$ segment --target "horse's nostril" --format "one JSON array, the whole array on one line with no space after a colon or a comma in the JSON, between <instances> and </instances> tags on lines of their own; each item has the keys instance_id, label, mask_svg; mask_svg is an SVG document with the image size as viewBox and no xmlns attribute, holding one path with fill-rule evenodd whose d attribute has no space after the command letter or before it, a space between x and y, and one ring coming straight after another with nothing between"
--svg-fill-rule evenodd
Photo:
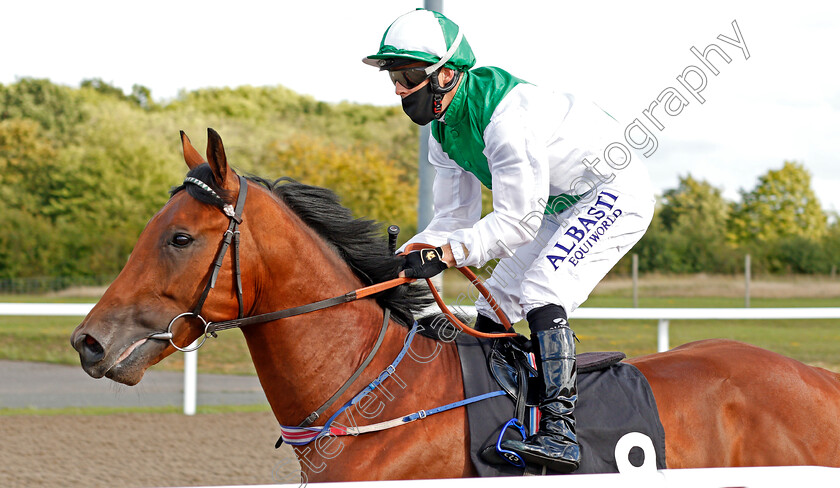
<instances>
[{"instance_id":1,"label":"horse's nostril","mask_svg":"<svg viewBox=\"0 0 840 488\"><path fill-rule=\"evenodd\" d=\"M88 364L94 364L100 361L104 356L104 349L98 341L90 335L84 335L80 345L77 349L83 361Z\"/></svg>"}]
</instances>

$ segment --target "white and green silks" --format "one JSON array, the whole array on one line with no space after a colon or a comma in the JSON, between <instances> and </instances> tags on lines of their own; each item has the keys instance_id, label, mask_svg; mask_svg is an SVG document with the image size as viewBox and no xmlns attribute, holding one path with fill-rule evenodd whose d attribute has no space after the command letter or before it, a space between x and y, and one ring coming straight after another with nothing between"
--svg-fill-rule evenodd
<instances>
[{"instance_id":1,"label":"white and green silks","mask_svg":"<svg viewBox=\"0 0 840 488\"><path fill-rule=\"evenodd\" d=\"M549 303L561 304L570 313L586 299L593 288L644 233L653 214L653 193L644 163L635 157L627 165L620 150L610 152L612 166L606 164L604 150L614 141L622 141L619 124L595 104L566 94L557 94L519 80L496 68L480 68L467 72L442 120L433 122L429 144L429 159L436 171L434 186L434 217L428 226L408 242L422 242L440 246L449 242L458 266L483 266L491 260L499 259L492 277L486 283L510 320L519 320L530 310ZM481 219L481 184L492 189L493 211ZM606 194L597 206L601 190L621 198L621 205L613 210L606 208L612 201ZM493 318L485 302L479 301L479 311ZM608 211L619 210L620 222Z\"/></svg>"},{"instance_id":2,"label":"white and green silks","mask_svg":"<svg viewBox=\"0 0 840 488\"><path fill-rule=\"evenodd\" d=\"M487 286L511 321L521 320L529 310L551 303L561 305L570 313L582 303L602 278L643 235L653 215L653 194L644 164L627 152L608 150L611 142L624 140L617 122L593 103L565 94L554 93L519 79L498 68L472 68L476 58L457 25L436 12L419 9L397 18L383 35L378 52L362 60L367 64L387 68L382 60L401 58L431 63L430 70L443 66L465 73L442 119L432 122L428 156L437 173L434 184L434 216L427 228L408 241L438 245L450 244L458 266L481 266L499 258ZM492 190L493 211L481 218L481 184ZM476 303L481 314L494 318L485 301Z\"/></svg>"},{"instance_id":3,"label":"white and green silks","mask_svg":"<svg viewBox=\"0 0 840 488\"><path fill-rule=\"evenodd\" d=\"M418 9L399 17L390 25L383 35L378 52L363 59L366 64L379 67L380 60L397 58L410 59L430 63L427 75L441 67L445 67L461 71L469 70L475 63L475 57L459 26L441 14L430 10Z\"/></svg>"}]
</instances>

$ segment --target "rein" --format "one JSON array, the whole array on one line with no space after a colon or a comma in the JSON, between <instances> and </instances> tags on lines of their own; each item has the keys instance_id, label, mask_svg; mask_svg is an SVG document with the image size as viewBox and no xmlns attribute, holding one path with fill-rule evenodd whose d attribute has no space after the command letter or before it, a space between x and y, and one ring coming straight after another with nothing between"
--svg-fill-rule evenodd
<instances>
[{"instance_id":1,"label":"rein","mask_svg":"<svg viewBox=\"0 0 840 488\"><path fill-rule=\"evenodd\" d=\"M194 183L221 203L221 210L229 219L229 224L213 264L212 273L196 305L191 312L185 312L173 318L168 325L166 332L151 334L150 339L169 340L170 344L178 350L185 352L190 352L201 347L209 336L216 337L218 331L274 321L323 309L365 298L397 286L416 281L410 278L397 278L351 291L345 294L295 307L243 318L244 311L240 259L239 252L240 233L238 227L242 221L242 216L247 195L247 178L239 176L240 187L235 208L225 202L218 194L202 181L191 177L185 178L184 183ZM210 291L214 287L226 253L230 246L233 250L233 262L239 311L237 319L217 322L209 322L200 315L201 311ZM203 322L204 330L203 337L197 345L190 347L181 347L174 343L173 325L178 319L191 316ZM516 337L517 333L482 333L462 323L449 309L431 281L427 278L427 282L436 302L450 322L464 333L483 338ZM506 330L512 329L511 325L504 314L499 312L499 308L487 289L469 268L457 268L463 274L476 286L497 314ZM429 246L420 244L409 245L407 251Z\"/></svg>"},{"instance_id":2,"label":"rein","mask_svg":"<svg viewBox=\"0 0 840 488\"><path fill-rule=\"evenodd\" d=\"M228 204L211 188L201 180L191 177L185 178L184 183L194 184L212 196L219 202L221 210L229 218L229 225L224 234L213 264L211 275L192 311L179 314L170 321L166 331L149 335L150 339L168 340L174 348L183 352L195 351L202 346L209 336L216 337L218 331L274 321L331 307L371 296L391 288L416 281L411 278L398 278L357 289L342 295L273 312L244 317L244 307L239 249L240 235L238 228L241 223L247 194L247 178L239 176L240 188L235 207ZM238 315L236 319L210 323L200 314L210 290L214 288L226 253L232 247L238 307ZM377 341L365 359L353 374L323 405L304 419L297 427L306 428L319 418L355 381L370 363L383 342L390 319L390 310L386 308L382 326ZM194 317L203 323L204 332L200 341L195 346L181 347L174 343L173 325L183 317ZM426 279L436 301L450 322L465 333L479 337L516 337L517 333L481 333L461 323L448 308L431 282ZM474 274L467 268L457 268L476 285L494 309L498 311L499 307ZM329 419L327 427L336 415L360 398L358 395ZM510 329L511 325L502 312L497 314L506 328ZM413 337L417 323L408 336ZM364 391L376 386L377 380ZM398 359L404 355L404 350Z\"/></svg>"},{"instance_id":3,"label":"rein","mask_svg":"<svg viewBox=\"0 0 840 488\"><path fill-rule=\"evenodd\" d=\"M191 312L182 313L171 320L165 332L153 334L149 338L154 339L169 340L173 347L184 352L189 352L200 348L208 336L217 337L217 331L273 321L315 311L364 298L394 287L414 281L408 278L398 278L352 291L342 295L303 305L268 313L244 317L241 271L239 252L240 233L238 227L242 220L242 215L247 195L247 179L239 175L240 189L235 207L225 203L221 209L229 219L228 228L225 232L212 267L212 273L196 305ZM201 316L201 311L211 289L215 287L218 275L228 248L232 248L237 297L239 312L237 319L210 323ZM198 345L191 348L183 348L174 343L173 325L179 318L192 316L201 321L205 329L204 336ZM221 202L221 197L203 182L195 178L187 177L183 183L195 184Z\"/></svg>"},{"instance_id":4,"label":"rein","mask_svg":"<svg viewBox=\"0 0 840 488\"><path fill-rule=\"evenodd\" d=\"M208 324L207 332L215 336L216 331L224 330L277 320L307 313L354 301L406 283L415 281L409 278L397 278L381 283L361 288L342 295L295 307L273 312Z\"/></svg>"}]
</instances>

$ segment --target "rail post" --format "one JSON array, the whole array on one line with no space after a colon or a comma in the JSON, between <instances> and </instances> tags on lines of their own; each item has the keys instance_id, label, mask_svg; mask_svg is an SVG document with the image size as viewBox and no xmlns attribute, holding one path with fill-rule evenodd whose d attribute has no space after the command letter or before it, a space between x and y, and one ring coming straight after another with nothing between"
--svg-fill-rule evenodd
<instances>
[{"instance_id":1,"label":"rail post","mask_svg":"<svg viewBox=\"0 0 840 488\"><path fill-rule=\"evenodd\" d=\"M196 413L197 395L197 349L184 353L184 398L183 411L185 415L193 415ZM198 339L189 347L191 348L196 347Z\"/></svg>"},{"instance_id":2,"label":"rail post","mask_svg":"<svg viewBox=\"0 0 840 488\"><path fill-rule=\"evenodd\" d=\"M669 348L669 319L660 319L658 323L658 341L657 352L666 352Z\"/></svg>"}]
</instances>

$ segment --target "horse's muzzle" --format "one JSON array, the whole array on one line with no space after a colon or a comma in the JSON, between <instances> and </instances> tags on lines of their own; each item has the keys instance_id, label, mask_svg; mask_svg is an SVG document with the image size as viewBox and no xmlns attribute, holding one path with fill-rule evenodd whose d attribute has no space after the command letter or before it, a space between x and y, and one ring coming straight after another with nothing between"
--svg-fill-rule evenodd
<instances>
[{"instance_id":1,"label":"horse's muzzle","mask_svg":"<svg viewBox=\"0 0 840 488\"><path fill-rule=\"evenodd\" d=\"M95 368L101 362L105 355L105 351L101 344L92 335L86 334L81 334L74 338L72 345L79 354L82 367L88 374L95 378L99 378L103 376L105 372L103 368Z\"/></svg>"}]
</instances>

